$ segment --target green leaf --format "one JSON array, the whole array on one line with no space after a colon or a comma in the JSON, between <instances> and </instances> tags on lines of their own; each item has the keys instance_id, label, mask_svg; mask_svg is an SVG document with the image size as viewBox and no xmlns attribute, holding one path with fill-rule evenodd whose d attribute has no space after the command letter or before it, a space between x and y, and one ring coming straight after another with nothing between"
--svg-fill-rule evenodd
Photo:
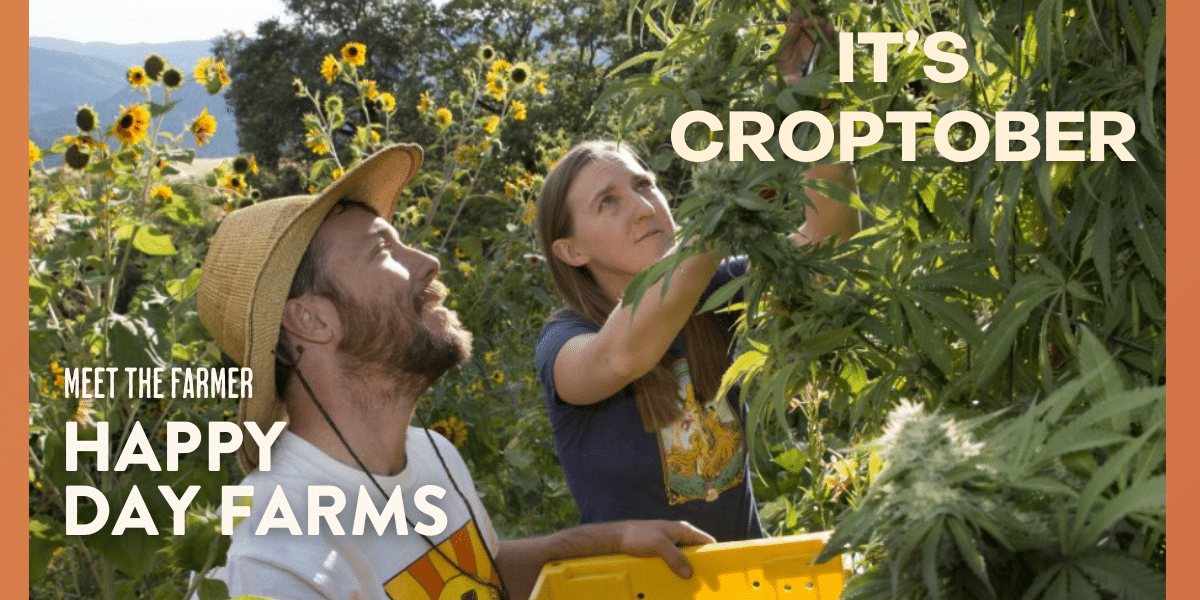
<instances>
[{"instance_id":1,"label":"green leaf","mask_svg":"<svg viewBox=\"0 0 1200 600\"><path fill-rule=\"evenodd\" d=\"M1091 519L1089 524L1081 533L1082 539L1099 539L1117 522L1133 514L1153 511L1165 517L1166 505L1166 475L1160 475L1145 481L1138 482L1123 490L1107 502L1099 513Z\"/></svg>"},{"instance_id":2,"label":"green leaf","mask_svg":"<svg viewBox=\"0 0 1200 600\"><path fill-rule=\"evenodd\" d=\"M1160 600L1167 597L1165 574L1154 571L1131 557L1114 553L1092 553L1073 561L1076 567L1087 574L1098 586L1120 598L1154 600Z\"/></svg>"},{"instance_id":3,"label":"green leaf","mask_svg":"<svg viewBox=\"0 0 1200 600\"><path fill-rule=\"evenodd\" d=\"M939 516L925 537L922 550L921 574L929 596L935 600L942 598L942 593L938 571L939 549L944 525L946 518L943 516Z\"/></svg>"},{"instance_id":4,"label":"green leaf","mask_svg":"<svg viewBox=\"0 0 1200 600\"><path fill-rule=\"evenodd\" d=\"M975 371L975 379L980 382L992 375L1009 355L1019 332L1029 324L1029 318L1034 309L1053 296L1057 290L1046 277L1038 275L1028 275L1019 280L1005 302L997 313L987 332Z\"/></svg>"},{"instance_id":5,"label":"green leaf","mask_svg":"<svg viewBox=\"0 0 1200 600\"><path fill-rule=\"evenodd\" d=\"M201 272L201 268L197 267L191 271L185 279L173 279L167 282L166 289L176 301L182 301L190 297L198 286Z\"/></svg>"},{"instance_id":6,"label":"green leaf","mask_svg":"<svg viewBox=\"0 0 1200 600\"><path fill-rule=\"evenodd\" d=\"M798 447L794 447L782 453L775 455L771 460L776 464L782 467L790 473L795 474L802 473L806 466L808 459L808 454Z\"/></svg>"},{"instance_id":7,"label":"green leaf","mask_svg":"<svg viewBox=\"0 0 1200 600\"><path fill-rule=\"evenodd\" d=\"M900 299L900 303L909 321L909 328L918 348L922 350L942 372L948 376L952 371L951 356L944 340L940 335L941 329L934 327L932 322L917 308L910 302L904 299Z\"/></svg>"},{"instance_id":8,"label":"green leaf","mask_svg":"<svg viewBox=\"0 0 1200 600\"><path fill-rule=\"evenodd\" d=\"M137 231L133 239L133 246L138 250L148 255L157 256L168 256L177 254L177 251L168 234L162 233L156 228L151 226L142 226Z\"/></svg>"},{"instance_id":9,"label":"green leaf","mask_svg":"<svg viewBox=\"0 0 1200 600\"><path fill-rule=\"evenodd\" d=\"M168 102L164 104L160 104L155 102L149 102L149 109L151 118L160 116L172 110L175 106L179 104L180 100L173 100L175 101Z\"/></svg>"},{"instance_id":10,"label":"green leaf","mask_svg":"<svg viewBox=\"0 0 1200 600\"><path fill-rule=\"evenodd\" d=\"M165 363L161 357L169 351L159 333L142 318L133 318L119 314L111 314L107 319L109 323L108 336L108 348L113 364L120 368L133 367L166 367ZM102 331L102 322L97 324L97 332Z\"/></svg>"},{"instance_id":11,"label":"green leaf","mask_svg":"<svg viewBox=\"0 0 1200 600\"><path fill-rule=\"evenodd\" d=\"M727 305L740 290L741 292L747 281L746 277L742 276L733 279L723 285L711 294L704 303L697 311L699 313L709 312Z\"/></svg>"},{"instance_id":12,"label":"green leaf","mask_svg":"<svg viewBox=\"0 0 1200 600\"><path fill-rule=\"evenodd\" d=\"M986 571L985 561L976 543L975 537L961 521L955 516L951 515L947 517L945 522L958 549L960 555L971 571L985 587L990 597L995 597L996 595Z\"/></svg>"},{"instance_id":13,"label":"green leaf","mask_svg":"<svg viewBox=\"0 0 1200 600\"><path fill-rule=\"evenodd\" d=\"M46 515L35 515L29 519L29 580L31 587L37 587L32 584L41 580L56 550L65 545L63 525Z\"/></svg>"}]
</instances>

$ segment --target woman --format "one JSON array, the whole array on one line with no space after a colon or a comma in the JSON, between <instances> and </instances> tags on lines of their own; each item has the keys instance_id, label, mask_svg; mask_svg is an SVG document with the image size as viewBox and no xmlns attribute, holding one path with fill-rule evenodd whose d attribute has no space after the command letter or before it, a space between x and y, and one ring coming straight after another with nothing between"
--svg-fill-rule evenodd
<instances>
[{"instance_id":1,"label":"woman","mask_svg":"<svg viewBox=\"0 0 1200 600\"><path fill-rule=\"evenodd\" d=\"M552 316L539 337L536 360L559 457L584 522L645 518L685 519L722 542L763 536L749 478L741 412L735 399L715 397L721 376L731 360L729 331L735 316L728 313L694 313L706 295L747 269L744 258L721 261L705 252L680 262L666 290L661 281L647 289L636 309L619 302L627 286L639 274L672 251L675 222L653 175L628 148L612 142L587 142L572 149L548 175L537 204L538 232L556 288L568 307ZM806 221L791 238L802 245L837 235L844 239L859 231L858 216L853 209L808 190L813 206L806 211ZM837 181L852 189L853 178L847 165L816 165L806 176Z\"/></svg>"}]
</instances>

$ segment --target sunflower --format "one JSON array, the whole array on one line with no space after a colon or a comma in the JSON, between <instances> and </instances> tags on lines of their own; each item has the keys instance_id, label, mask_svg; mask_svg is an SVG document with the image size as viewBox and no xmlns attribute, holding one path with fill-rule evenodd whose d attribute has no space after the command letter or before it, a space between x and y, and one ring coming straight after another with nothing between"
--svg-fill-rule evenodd
<instances>
[{"instance_id":1,"label":"sunflower","mask_svg":"<svg viewBox=\"0 0 1200 600\"><path fill-rule=\"evenodd\" d=\"M526 106L524 102L517 100L512 100L512 115L514 120L521 121L525 120L527 116Z\"/></svg>"},{"instance_id":2,"label":"sunflower","mask_svg":"<svg viewBox=\"0 0 1200 600\"><path fill-rule=\"evenodd\" d=\"M257 164L256 157L253 155L251 155L248 160L249 160L249 173L257 175L259 172L259 168Z\"/></svg>"},{"instance_id":3,"label":"sunflower","mask_svg":"<svg viewBox=\"0 0 1200 600\"><path fill-rule=\"evenodd\" d=\"M97 114L90 106L84 105L77 110L75 121L78 128L83 132L89 132L94 129L98 120Z\"/></svg>"},{"instance_id":4,"label":"sunflower","mask_svg":"<svg viewBox=\"0 0 1200 600\"><path fill-rule=\"evenodd\" d=\"M500 118L494 115L489 117L484 125L484 130L489 134L495 132L500 122Z\"/></svg>"},{"instance_id":5,"label":"sunflower","mask_svg":"<svg viewBox=\"0 0 1200 600\"><path fill-rule=\"evenodd\" d=\"M455 416L451 416L446 419L439 420L429 427L430 430L443 436L457 447L461 447L466 440L468 431L466 425Z\"/></svg>"},{"instance_id":6,"label":"sunflower","mask_svg":"<svg viewBox=\"0 0 1200 600\"><path fill-rule=\"evenodd\" d=\"M340 66L337 60L331 54L327 54L324 58L320 70L321 74L328 83L332 83L340 72Z\"/></svg>"},{"instance_id":7,"label":"sunflower","mask_svg":"<svg viewBox=\"0 0 1200 600\"><path fill-rule=\"evenodd\" d=\"M502 77L495 73L488 73L487 77L486 90L486 94L497 100L502 100L506 93L506 89L504 81Z\"/></svg>"},{"instance_id":8,"label":"sunflower","mask_svg":"<svg viewBox=\"0 0 1200 600\"><path fill-rule=\"evenodd\" d=\"M164 58L157 54L151 54L146 57L143 67L146 75L151 81L158 81L160 76L166 67L166 63Z\"/></svg>"},{"instance_id":9,"label":"sunflower","mask_svg":"<svg viewBox=\"0 0 1200 600\"><path fill-rule=\"evenodd\" d=\"M549 93L543 82L539 82L535 85L537 90L540 95L545 95Z\"/></svg>"},{"instance_id":10,"label":"sunflower","mask_svg":"<svg viewBox=\"0 0 1200 600\"><path fill-rule=\"evenodd\" d=\"M377 98L379 94L376 81L367 79L362 79L360 83L362 95L369 100L373 100Z\"/></svg>"},{"instance_id":11,"label":"sunflower","mask_svg":"<svg viewBox=\"0 0 1200 600\"><path fill-rule=\"evenodd\" d=\"M417 106L418 111L423 113L429 110L432 106L432 102L428 92L421 92L420 100Z\"/></svg>"},{"instance_id":12,"label":"sunflower","mask_svg":"<svg viewBox=\"0 0 1200 600\"><path fill-rule=\"evenodd\" d=\"M141 105L135 105L128 108L121 106L121 113L112 129L113 133L125 144L136 144L142 141L146 134L150 118L149 110Z\"/></svg>"},{"instance_id":13,"label":"sunflower","mask_svg":"<svg viewBox=\"0 0 1200 600\"><path fill-rule=\"evenodd\" d=\"M341 52L342 58L348 63L355 66L361 66L365 64L366 54L366 46L360 43L352 42L342 47Z\"/></svg>"},{"instance_id":14,"label":"sunflower","mask_svg":"<svg viewBox=\"0 0 1200 600\"><path fill-rule=\"evenodd\" d=\"M196 81L205 86L207 91L211 94L216 94L226 85L230 84L230 80L226 72L226 68L224 60L215 60L211 57L201 58L193 70L193 74Z\"/></svg>"},{"instance_id":15,"label":"sunflower","mask_svg":"<svg viewBox=\"0 0 1200 600\"><path fill-rule=\"evenodd\" d=\"M31 140L29 140L29 165L31 168L34 164L42 159L42 153L39 147Z\"/></svg>"},{"instance_id":16,"label":"sunflower","mask_svg":"<svg viewBox=\"0 0 1200 600\"><path fill-rule=\"evenodd\" d=\"M197 145L206 145L217 128L217 123L214 117L207 113L207 108L203 108L201 113L192 123L189 128L191 132L195 135Z\"/></svg>"},{"instance_id":17,"label":"sunflower","mask_svg":"<svg viewBox=\"0 0 1200 600\"><path fill-rule=\"evenodd\" d=\"M490 46L485 45L481 47L478 53L478 57L485 62L493 60L495 56L495 50Z\"/></svg>"},{"instance_id":18,"label":"sunflower","mask_svg":"<svg viewBox=\"0 0 1200 600\"><path fill-rule=\"evenodd\" d=\"M237 192L241 192L245 190L245 180L241 175L235 174L228 174L226 177L222 185L227 190Z\"/></svg>"},{"instance_id":19,"label":"sunflower","mask_svg":"<svg viewBox=\"0 0 1200 600\"><path fill-rule=\"evenodd\" d=\"M170 201L173 195L171 188L165 185L158 185L151 191L151 197L158 199L161 203L166 203Z\"/></svg>"},{"instance_id":20,"label":"sunflower","mask_svg":"<svg viewBox=\"0 0 1200 600\"><path fill-rule=\"evenodd\" d=\"M498 59L493 62L490 68L491 73L499 75L506 73L508 69L513 65L504 59Z\"/></svg>"},{"instance_id":21,"label":"sunflower","mask_svg":"<svg viewBox=\"0 0 1200 600\"><path fill-rule=\"evenodd\" d=\"M127 81L134 87L143 87L149 84L149 79L144 69L138 66L132 66L127 72Z\"/></svg>"},{"instance_id":22,"label":"sunflower","mask_svg":"<svg viewBox=\"0 0 1200 600\"><path fill-rule=\"evenodd\" d=\"M396 99L391 93L383 92L379 94L378 100L383 110L390 113L396 108Z\"/></svg>"},{"instance_id":23,"label":"sunflower","mask_svg":"<svg viewBox=\"0 0 1200 600\"><path fill-rule=\"evenodd\" d=\"M453 123L453 116L450 110L445 108L439 108L436 112L436 120L439 126L444 129Z\"/></svg>"},{"instance_id":24,"label":"sunflower","mask_svg":"<svg viewBox=\"0 0 1200 600\"><path fill-rule=\"evenodd\" d=\"M515 85L522 85L528 81L531 69L527 63L519 62L511 67L509 71L509 78Z\"/></svg>"},{"instance_id":25,"label":"sunflower","mask_svg":"<svg viewBox=\"0 0 1200 600\"><path fill-rule=\"evenodd\" d=\"M306 136L306 144L314 154L320 155L327 154L330 150L328 145L326 144L324 135L319 130L313 129L308 129Z\"/></svg>"},{"instance_id":26,"label":"sunflower","mask_svg":"<svg viewBox=\"0 0 1200 600\"><path fill-rule=\"evenodd\" d=\"M465 163L470 161L475 158L476 150L473 146L467 145L461 145L456 148L454 154L455 160L460 163Z\"/></svg>"},{"instance_id":27,"label":"sunflower","mask_svg":"<svg viewBox=\"0 0 1200 600\"><path fill-rule=\"evenodd\" d=\"M237 156L232 162L231 166L235 173L244 174L250 170L250 163L249 159L243 156Z\"/></svg>"},{"instance_id":28,"label":"sunflower","mask_svg":"<svg viewBox=\"0 0 1200 600\"><path fill-rule=\"evenodd\" d=\"M183 82L183 75L181 71L174 67L168 67L163 73L161 79L164 86L168 89L174 90L180 88Z\"/></svg>"},{"instance_id":29,"label":"sunflower","mask_svg":"<svg viewBox=\"0 0 1200 600\"><path fill-rule=\"evenodd\" d=\"M88 146L82 145L76 139L72 139L64 154L64 158L67 165L72 168L78 170L85 168L90 160L90 153L84 151Z\"/></svg>"},{"instance_id":30,"label":"sunflower","mask_svg":"<svg viewBox=\"0 0 1200 600\"><path fill-rule=\"evenodd\" d=\"M332 173L332 177L335 181L339 179L344 175L344 170L339 167L334 169Z\"/></svg>"}]
</instances>

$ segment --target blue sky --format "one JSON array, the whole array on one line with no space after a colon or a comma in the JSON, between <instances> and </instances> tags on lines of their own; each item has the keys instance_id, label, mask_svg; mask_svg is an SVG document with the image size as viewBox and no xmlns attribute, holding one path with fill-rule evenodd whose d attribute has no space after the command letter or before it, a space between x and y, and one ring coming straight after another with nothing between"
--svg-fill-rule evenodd
<instances>
[{"instance_id":1,"label":"blue sky","mask_svg":"<svg viewBox=\"0 0 1200 600\"><path fill-rule=\"evenodd\" d=\"M29 6L29 36L52 37L81 42L101 41L120 44L204 40L219 36L226 30L240 30L252 35L258 22L274 17L282 17L285 11L283 0L210 0L176 3L169 0L124 0L114 3L91 0L31 0Z\"/></svg>"}]
</instances>

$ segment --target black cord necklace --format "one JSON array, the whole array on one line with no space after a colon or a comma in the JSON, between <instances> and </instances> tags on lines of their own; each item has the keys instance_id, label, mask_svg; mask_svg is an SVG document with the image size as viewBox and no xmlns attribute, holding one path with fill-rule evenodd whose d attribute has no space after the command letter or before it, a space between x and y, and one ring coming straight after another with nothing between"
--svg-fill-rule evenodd
<instances>
[{"instance_id":1,"label":"black cord necklace","mask_svg":"<svg viewBox=\"0 0 1200 600\"><path fill-rule=\"evenodd\" d=\"M290 361L275 354L287 366L293 370L298 377L304 389L335 434L363 472L370 480L377 490L384 496L385 502L390 500L391 496L379 483L348 442L318 399L298 366L299 359L304 351L302 346L296 345L296 361ZM509 600L510 597L493 555L483 538L480 530L481 542L492 571L499 582L498 586L465 569L449 557L428 537L416 531L414 523L406 515L405 520L411 530L422 538L434 552L461 574L490 590L497 600ZM422 418L418 415L419 421L448 479L465 506L472 521L478 530L479 523L469 502L457 484L446 463Z\"/></svg>"}]
</instances>

